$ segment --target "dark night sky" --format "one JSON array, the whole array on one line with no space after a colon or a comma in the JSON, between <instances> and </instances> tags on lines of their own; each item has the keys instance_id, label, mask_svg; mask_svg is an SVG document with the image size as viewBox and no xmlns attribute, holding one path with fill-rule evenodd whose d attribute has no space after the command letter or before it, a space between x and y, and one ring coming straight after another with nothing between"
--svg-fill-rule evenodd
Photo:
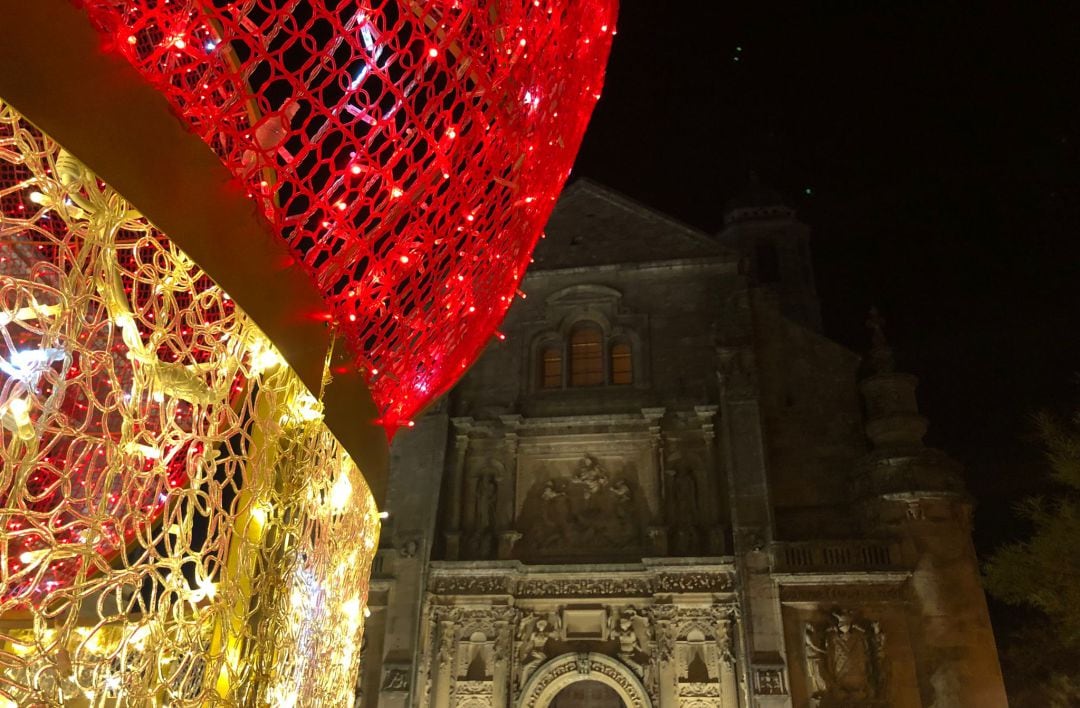
<instances>
[{"instance_id":1,"label":"dark night sky","mask_svg":"<svg viewBox=\"0 0 1080 708\"><path fill-rule=\"evenodd\" d=\"M624 0L606 88L578 160L575 174L588 176L711 233L721 229L723 203L745 185L751 168L784 193L814 231L815 263L827 334L850 347L863 350L865 310L877 303L887 318L901 368L921 376L920 398L931 423L930 443L945 448L967 465L968 484L978 501L976 536L981 552L1023 530L1011 519L1010 501L1046 483L1030 433L1030 414L1044 406L1066 411L1080 401L1080 132L1080 5L1074 2L884 2L880 0L676 3Z\"/></svg>"}]
</instances>

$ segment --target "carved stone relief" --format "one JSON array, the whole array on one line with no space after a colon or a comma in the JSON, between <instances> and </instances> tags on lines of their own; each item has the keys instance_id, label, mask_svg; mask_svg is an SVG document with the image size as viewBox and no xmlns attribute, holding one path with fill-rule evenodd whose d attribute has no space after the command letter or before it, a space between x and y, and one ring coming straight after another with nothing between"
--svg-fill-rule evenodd
<instances>
[{"instance_id":1,"label":"carved stone relief","mask_svg":"<svg viewBox=\"0 0 1080 708\"><path fill-rule=\"evenodd\" d=\"M886 684L885 635L878 622L860 620L849 610L835 609L826 621L815 623L807 622L804 627L804 648L809 694L814 706L833 708L874 705L884 697Z\"/></svg>"},{"instance_id":2,"label":"carved stone relief","mask_svg":"<svg viewBox=\"0 0 1080 708\"><path fill-rule=\"evenodd\" d=\"M784 678L784 669L777 667L772 667L768 668L756 668L754 673L755 691L756 695L786 695L787 693Z\"/></svg>"},{"instance_id":3,"label":"carved stone relief","mask_svg":"<svg viewBox=\"0 0 1080 708\"><path fill-rule=\"evenodd\" d=\"M639 678L646 679L646 669L651 663L652 634L648 618L631 605L617 612L613 611L609 612L608 635L610 640L617 642L617 656L621 662L632 669Z\"/></svg>"},{"instance_id":4,"label":"carved stone relief","mask_svg":"<svg viewBox=\"0 0 1080 708\"><path fill-rule=\"evenodd\" d=\"M384 672L384 676L381 688L382 692L408 692L410 685L410 669L407 667L387 667Z\"/></svg>"},{"instance_id":5,"label":"carved stone relief","mask_svg":"<svg viewBox=\"0 0 1080 708\"><path fill-rule=\"evenodd\" d=\"M523 686L534 670L549 658L548 645L553 640L557 640L560 636L561 620L557 611L545 614L530 613L522 617L518 627L518 649L517 653L519 670L517 681L517 686Z\"/></svg>"},{"instance_id":6,"label":"carved stone relief","mask_svg":"<svg viewBox=\"0 0 1080 708\"><path fill-rule=\"evenodd\" d=\"M595 456L586 453L570 471L562 471L535 482L526 494L519 522L519 529L523 535L518 545L522 557L567 558L624 553L630 555L644 548L643 521L648 511L635 474L627 472L615 474Z\"/></svg>"}]
</instances>

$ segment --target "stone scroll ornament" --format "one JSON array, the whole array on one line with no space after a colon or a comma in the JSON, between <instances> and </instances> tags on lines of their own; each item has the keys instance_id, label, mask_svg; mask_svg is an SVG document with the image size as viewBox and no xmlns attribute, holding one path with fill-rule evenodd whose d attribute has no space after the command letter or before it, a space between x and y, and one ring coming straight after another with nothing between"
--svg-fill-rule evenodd
<instances>
[{"instance_id":1,"label":"stone scroll ornament","mask_svg":"<svg viewBox=\"0 0 1080 708\"><path fill-rule=\"evenodd\" d=\"M492 337L516 294L536 242L567 177L601 87L615 25L616 0L167 0L72 0L83 6L112 52L120 53L165 97L182 120L213 149L260 208L326 300L327 319L339 325L391 434L458 379Z\"/></svg>"}]
</instances>

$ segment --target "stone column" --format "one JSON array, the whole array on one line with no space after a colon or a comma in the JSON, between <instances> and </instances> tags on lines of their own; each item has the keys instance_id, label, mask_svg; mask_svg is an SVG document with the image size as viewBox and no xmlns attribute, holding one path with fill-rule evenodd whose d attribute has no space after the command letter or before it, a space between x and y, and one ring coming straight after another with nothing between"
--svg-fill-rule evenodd
<instances>
[{"instance_id":1,"label":"stone column","mask_svg":"<svg viewBox=\"0 0 1080 708\"><path fill-rule=\"evenodd\" d=\"M455 432L453 457L451 463L447 503L445 509L445 521L446 559L455 560L460 558L461 549L463 492L465 460L469 444L469 432L473 422L473 418L451 418Z\"/></svg>"}]
</instances>

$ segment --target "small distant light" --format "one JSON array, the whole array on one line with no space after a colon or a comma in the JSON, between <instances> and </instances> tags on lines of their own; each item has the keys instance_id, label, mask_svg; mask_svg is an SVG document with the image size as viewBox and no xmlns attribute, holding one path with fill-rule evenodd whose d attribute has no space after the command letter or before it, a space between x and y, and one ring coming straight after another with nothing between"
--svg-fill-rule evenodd
<instances>
[{"instance_id":1,"label":"small distant light","mask_svg":"<svg viewBox=\"0 0 1080 708\"><path fill-rule=\"evenodd\" d=\"M410 262L409 256L407 255L401 255L399 259L402 264L406 264Z\"/></svg>"},{"instance_id":2,"label":"small distant light","mask_svg":"<svg viewBox=\"0 0 1080 708\"><path fill-rule=\"evenodd\" d=\"M359 165L354 164L350 168L350 172L354 175L358 175L361 173L362 169Z\"/></svg>"},{"instance_id":3,"label":"small distant light","mask_svg":"<svg viewBox=\"0 0 1080 708\"><path fill-rule=\"evenodd\" d=\"M433 47L428 50L428 54L430 58L435 58L439 55L439 50Z\"/></svg>"},{"instance_id":4,"label":"small distant light","mask_svg":"<svg viewBox=\"0 0 1080 708\"><path fill-rule=\"evenodd\" d=\"M400 198L403 194L403 190L398 187L394 187L391 191L392 198Z\"/></svg>"},{"instance_id":5,"label":"small distant light","mask_svg":"<svg viewBox=\"0 0 1080 708\"><path fill-rule=\"evenodd\" d=\"M812 188L807 186L804 190L804 194L808 196L812 195L813 193Z\"/></svg>"},{"instance_id":6,"label":"small distant light","mask_svg":"<svg viewBox=\"0 0 1080 708\"><path fill-rule=\"evenodd\" d=\"M127 41L129 45L133 45L137 44L137 39L135 35L130 35L127 37Z\"/></svg>"},{"instance_id":7,"label":"small distant light","mask_svg":"<svg viewBox=\"0 0 1080 708\"><path fill-rule=\"evenodd\" d=\"M390 514L388 511L381 511L379 514L379 518L383 520L385 520L389 518Z\"/></svg>"},{"instance_id":8,"label":"small distant light","mask_svg":"<svg viewBox=\"0 0 1080 708\"><path fill-rule=\"evenodd\" d=\"M181 38L177 38L173 43L174 47L178 49L184 49L187 45L185 40Z\"/></svg>"}]
</instances>

